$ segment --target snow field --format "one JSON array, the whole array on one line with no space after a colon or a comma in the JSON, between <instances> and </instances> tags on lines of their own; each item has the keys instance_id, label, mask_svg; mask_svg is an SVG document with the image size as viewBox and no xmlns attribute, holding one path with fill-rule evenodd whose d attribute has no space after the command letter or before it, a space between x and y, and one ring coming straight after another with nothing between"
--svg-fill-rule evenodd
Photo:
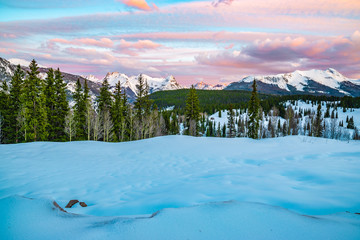
<instances>
[{"instance_id":1,"label":"snow field","mask_svg":"<svg viewBox=\"0 0 360 240\"><path fill-rule=\"evenodd\" d=\"M22 239L31 233L32 239L67 239L71 238L88 239L114 239L122 236L126 239L218 239L224 237L230 239L288 239L360 239L360 217L353 212L360 212L360 141L345 142L327 139L298 136L258 140L243 138L197 138L185 136L167 136L139 141L122 143L82 142L55 143L41 142L11 145L0 145L0 213L2 217L0 221L0 239ZM56 201L63 209L71 198L86 202L90 206L83 208L78 205L66 210L70 213L81 214L76 216L53 210L52 201ZM150 220L150 214L166 208ZM323 215L316 218L301 215ZM229 200L236 202L220 203Z\"/></svg>"}]
</instances>

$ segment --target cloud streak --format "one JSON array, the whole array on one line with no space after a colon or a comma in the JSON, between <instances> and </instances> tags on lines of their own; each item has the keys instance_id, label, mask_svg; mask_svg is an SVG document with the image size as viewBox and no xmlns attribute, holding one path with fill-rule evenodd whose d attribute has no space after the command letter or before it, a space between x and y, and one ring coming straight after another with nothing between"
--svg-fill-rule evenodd
<instances>
[{"instance_id":1,"label":"cloud streak","mask_svg":"<svg viewBox=\"0 0 360 240\"><path fill-rule=\"evenodd\" d=\"M158 9L156 5L154 4L152 4L152 8L145 0L117 0L119 1L126 5L126 6L140 10L147 11L151 11L155 9Z\"/></svg>"}]
</instances>

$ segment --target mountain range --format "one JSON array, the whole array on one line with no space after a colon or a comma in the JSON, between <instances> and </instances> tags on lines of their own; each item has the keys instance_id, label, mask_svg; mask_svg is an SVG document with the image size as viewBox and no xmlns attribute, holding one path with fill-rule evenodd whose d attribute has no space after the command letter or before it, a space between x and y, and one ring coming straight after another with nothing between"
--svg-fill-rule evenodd
<instances>
[{"instance_id":1,"label":"mountain range","mask_svg":"<svg viewBox=\"0 0 360 240\"><path fill-rule=\"evenodd\" d=\"M237 82L233 82L226 86L222 84L212 85L201 81L193 85L196 89L209 90L247 90L251 91L253 81L257 81L258 91L262 93L286 95L293 94L306 94L336 96L349 96L360 97L360 80L351 79L344 76L334 69L329 68L325 70L320 70L296 71L289 73L275 75L259 76L248 76ZM136 100L136 86L139 76L128 76L122 73L116 72L107 73L103 79L99 79L92 75L84 76L62 72L64 80L67 84L69 92L74 92L77 79L83 84L86 78L88 83L93 100L99 93L103 80L107 79L111 87L114 88L116 83L120 80L122 86L125 90L130 102ZM144 74L142 75L149 85L149 89L150 93L166 90L175 90L185 88L176 81L175 77L171 75L164 78L155 78ZM16 66L9 61L0 57L0 81L10 81ZM41 78L45 79L48 68L40 67L39 69ZM26 65L21 67L25 72L29 69Z\"/></svg>"},{"instance_id":2,"label":"mountain range","mask_svg":"<svg viewBox=\"0 0 360 240\"><path fill-rule=\"evenodd\" d=\"M289 73L265 76L248 76L237 82L233 82L226 87L225 90L251 90L253 81L257 81L258 91L262 93L275 94L308 94L334 96L352 96L356 97L360 96L360 80L356 80L347 78L333 68L329 68L324 71L315 69L306 71L299 71L299 70Z\"/></svg>"}]
</instances>

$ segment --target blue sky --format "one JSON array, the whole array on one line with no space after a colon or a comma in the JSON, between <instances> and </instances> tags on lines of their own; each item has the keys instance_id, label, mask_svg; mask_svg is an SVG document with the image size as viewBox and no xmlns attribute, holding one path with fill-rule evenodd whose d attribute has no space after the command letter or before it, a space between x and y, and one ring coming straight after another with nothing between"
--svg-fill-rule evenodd
<instances>
[{"instance_id":1,"label":"blue sky","mask_svg":"<svg viewBox=\"0 0 360 240\"><path fill-rule=\"evenodd\" d=\"M23 59L28 61L34 58L41 64L52 67L59 67L64 71L85 75L92 74L102 78L107 72L114 71L122 72L130 75L144 73L155 76L174 75L183 85L201 81L213 83L238 80L246 75L273 74L316 68L321 69L332 67L349 77L360 78L360 0L320 0L315 2L311 0L296 1L278 0L215 0L203 1L131 0L45 1L41 0L27 1L10 1L0 0L0 56L9 59Z\"/></svg>"}]
</instances>

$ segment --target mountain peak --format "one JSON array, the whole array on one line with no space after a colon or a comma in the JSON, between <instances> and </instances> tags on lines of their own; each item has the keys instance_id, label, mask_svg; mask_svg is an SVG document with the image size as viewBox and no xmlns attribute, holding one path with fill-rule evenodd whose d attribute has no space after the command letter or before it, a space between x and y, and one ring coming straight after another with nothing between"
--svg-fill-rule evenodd
<instances>
[{"instance_id":1,"label":"mountain peak","mask_svg":"<svg viewBox=\"0 0 360 240\"><path fill-rule=\"evenodd\" d=\"M238 82L232 83L225 89L233 90L236 89L247 89L251 86L249 85L254 79L262 86L259 86L262 92L284 94L314 94L323 95L342 96L347 95L360 96L360 86L359 81L357 81L347 78L333 68L329 68L325 70L321 70L315 69L303 71L297 70L290 73L262 76L247 76Z\"/></svg>"}]
</instances>

